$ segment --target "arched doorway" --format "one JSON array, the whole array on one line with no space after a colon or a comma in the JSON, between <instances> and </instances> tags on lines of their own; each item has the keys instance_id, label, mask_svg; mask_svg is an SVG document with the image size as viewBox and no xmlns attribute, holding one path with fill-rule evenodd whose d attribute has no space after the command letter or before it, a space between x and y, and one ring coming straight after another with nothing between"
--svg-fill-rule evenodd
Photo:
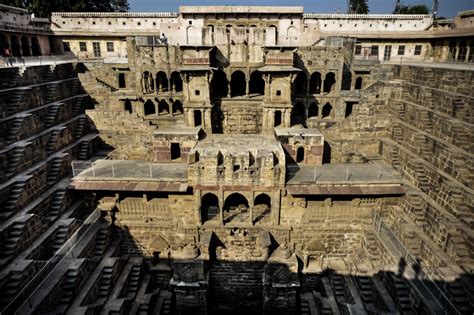
<instances>
[{"instance_id":1,"label":"arched doorway","mask_svg":"<svg viewBox=\"0 0 474 315\"><path fill-rule=\"evenodd\" d=\"M218 198L215 194L209 193L207 193L202 197L201 202L201 217L202 223L204 223L208 221L216 221L216 223L219 219L219 205Z\"/></svg>"},{"instance_id":2,"label":"arched doorway","mask_svg":"<svg viewBox=\"0 0 474 315\"><path fill-rule=\"evenodd\" d=\"M321 115L322 113L322 118L330 117L331 115L332 109L332 105L330 103L327 103L323 106L322 110Z\"/></svg>"},{"instance_id":3,"label":"arched doorway","mask_svg":"<svg viewBox=\"0 0 474 315\"><path fill-rule=\"evenodd\" d=\"M124 110L130 112L128 113L132 113L132 104L130 100L131 99L126 99L124 103Z\"/></svg>"},{"instance_id":4,"label":"arched doorway","mask_svg":"<svg viewBox=\"0 0 474 315\"><path fill-rule=\"evenodd\" d=\"M323 92L326 93L330 93L332 90L336 82L335 78L335 74L333 72L329 72L326 76L324 82L324 88Z\"/></svg>"},{"instance_id":5,"label":"arched doorway","mask_svg":"<svg viewBox=\"0 0 474 315\"><path fill-rule=\"evenodd\" d=\"M308 109L308 118L310 118L317 117L318 115L319 110L318 106L316 102L312 102L314 103L311 103Z\"/></svg>"},{"instance_id":6,"label":"arched doorway","mask_svg":"<svg viewBox=\"0 0 474 315\"><path fill-rule=\"evenodd\" d=\"M253 71L250 77L249 88L249 93L251 94L264 95L265 87L265 82L262 77L261 73L258 71Z\"/></svg>"},{"instance_id":7,"label":"arched doorway","mask_svg":"<svg viewBox=\"0 0 474 315\"><path fill-rule=\"evenodd\" d=\"M282 123L282 112L280 110L276 110L274 114L274 127L277 127L281 125Z\"/></svg>"},{"instance_id":8,"label":"arched doorway","mask_svg":"<svg viewBox=\"0 0 474 315\"><path fill-rule=\"evenodd\" d=\"M292 125L300 124L305 125L306 121L305 108L303 104L301 103L296 103L293 108L292 114L291 117Z\"/></svg>"},{"instance_id":9,"label":"arched doorway","mask_svg":"<svg viewBox=\"0 0 474 315\"><path fill-rule=\"evenodd\" d=\"M40 56L42 55L41 50L41 48L37 37L33 37L31 40L31 45L32 55L35 56Z\"/></svg>"},{"instance_id":10,"label":"arched doorway","mask_svg":"<svg viewBox=\"0 0 474 315\"><path fill-rule=\"evenodd\" d=\"M21 38L21 44L23 55L24 56L31 56L30 43L30 42L28 38L29 37L23 36Z\"/></svg>"},{"instance_id":11,"label":"arched doorway","mask_svg":"<svg viewBox=\"0 0 474 315\"><path fill-rule=\"evenodd\" d=\"M18 37L16 35L12 35L10 39L11 44L11 48L13 56L17 57L22 55L21 54L20 45Z\"/></svg>"},{"instance_id":12,"label":"arched doorway","mask_svg":"<svg viewBox=\"0 0 474 315\"><path fill-rule=\"evenodd\" d=\"M141 79L143 93L150 93L154 91L154 81L153 77L151 73L147 71L144 71L142 75L142 81Z\"/></svg>"},{"instance_id":13,"label":"arched doorway","mask_svg":"<svg viewBox=\"0 0 474 315\"><path fill-rule=\"evenodd\" d=\"M238 96L242 96L246 94L246 82L245 75L242 71L236 70L238 71L233 72L231 76L231 96L234 97Z\"/></svg>"},{"instance_id":14,"label":"arched doorway","mask_svg":"<svg viewBox=\"0 0 474 315\"><path fill-rule=\"evenodd\" d=\"M155 115L156 113L155 105L152 100L147 100L144 105L144 115L146 116L151 115Z\"/></svg>"},{"instance_id":15,"label":"arched doorway","mask_svg":"<svg viewBox=\"0 0 474 315\"><path fill-rule=\"evenodd\" d=\"M9 48L8 38L3 34L0 34L0 54L1 52L2 54L4 49Z\"/></svg>"},{"instance_id":16,"label":"arched doorway","mask_svg":"<svg viewBox=\"0 0 474 315\"><path fill-rule=\"evenodd\" d=\"M169 107L168 103L164 100L161 100L158 105L158 115L166 115L170 113Z\"/></svg>"},{"instance_id":17,"label":"arched doorway","mask_svg":"<svg viewBox=\"0 0 474 315\"><path fill-rule=\"evenodd\" d=\"M202 124L202 118L201 111L199 110L194 110L194 125L195 127L203 125Z\"/></svg>"},{"instance_id":18,"label":"arched doorway","mask_svg":"<svg viewBox=\"0 0 474 315\"><path fill-rule=\"evenodd\" d=\"M227 223L232 221L237 222L244 222L248 221L249 211L249 205L247 200L242 194L238 193L233 193L226 198L224 205L224 222Z\"/></svg>"},{"instance_id":19,"label":"arched doorway","mask_svg":"<svg viewBox=\"0 0 474 315\"><path fill-rule=\"evenodd\" d=\"M305 73L301 72L300 71L297 75L295 80L293 84L296 97L297 96L302 96L306 95L307 79L307 77Z\"/></svg>"},{"instance_id":20,"label":"arched doorway","mask_svg":"<svg viewBox=\"0 0 474 315\"><path fill-rule=\"evenodd\" d=\"M253 222L256 223L270 223L271 221L271 199L267 194L263 193L257 196L254 201L253 214Z\"/></svg>"},{"instance_id":21,"label":"arched doorway","mask_svg":"<svg viewBox=\"0 0 474 315\"><path fill-rule=\"evenodd\" d=\"M305 158L305 151L304 147L300 147L297 149L296 158L296 162L299 163L303 162Z\"/></svg>"},{"instance_id":22,"label":"arched doorway","mask_svg":"<svg viewBox=\"0 0 474 315\"><path fill-rule=\"evenodd\" d=\"M182 103L178 100L176 100L172 105L172 112L174 116L178 115L182 115L183 113L183 107Z\"/></svg>"},{"instance_id":23,"label":"arched doorway","mask_svg":"<svg viewBox=\"0 0 474 315\"><path fill-rule=\"evenodd\" d=\"M220 98L227 97L228 93L228 82L226 74L221 70L219 70L214 72L213 77L211 82L212 96L214 98Z\"/></svg>"},{"instance_id":24,"label":"arched doorway","mask_svg":"<svg viewBox=\"0 0 474 315\"><path fill-rule=\"evenodd\" d=\"M287 37L289 45L293 45L296 44L297 38L296 36L297 34L296 28L292 26L290 26L287 30Z\"/></svg>"},{"instance_id":25,"label":"arched doorway","mask_svg":"<svg viewBox=\"0 0 474 315\"><path fill-rule=\"evenodd\" d=\"M321 90L321 75L319 72L315 72L311 75L310 82L309 93L312 94L320 94Z\"/></svg>"},{"instance_id":26,"label":"arched doorway","mask_svg":"<svg viewBox=\"0 0 474 315\"><path fill-rule=\"evenodd\" d=\"M363 88L362 87L363 79L361 77L357 77L355 84L355 90L359 90Z\"/></svg>"},{"instance_id":27,"label":"arched doorway","mask_svg":"<svg viewBox=\"0 0 474 315\"><path fill-rule=\"evenodd\" d=\"M159 71L156 76L156 80L155 84L156 86L156 90L159 92L163 92L168 91L168 79L166 73L162 71Z\"/></svg>"},{"instance_id":28,"label":"arched doorway","mask_svg":"<svg viewBox=\"0 0 474 315\"><path fill-rule=\"evenodd\" d=\"M270 30L271 28L273 35L274 33L274 44L277 45L278 43L278 30L277 26L274 25L270 25Z\"/></svg>"},{"instance_id":29,"label":"arched doorway","mask_svg":"<svg viewBox=\"0 0 474 315\"><path fill-rule=\"evenodd\" d=\"M171 75L171 82L172 90L175 92L182 92L183 88L183 82L178 72L173 72Z\"/></svg>"}]
</instances>

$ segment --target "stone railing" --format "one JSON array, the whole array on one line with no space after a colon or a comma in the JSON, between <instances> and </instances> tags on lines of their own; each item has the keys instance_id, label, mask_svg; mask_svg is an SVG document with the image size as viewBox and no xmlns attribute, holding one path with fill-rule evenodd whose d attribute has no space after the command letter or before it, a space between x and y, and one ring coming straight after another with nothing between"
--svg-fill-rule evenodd
<instances>
[{"instance_id":1,"label":"stone railing","mask_svg":"<svg viewBox=\"0 0 474 315\"><path fill-rule=\"evenodd\" d=\"M374 19L376 20L385 19L394 20L392 19L409 20L430 19L432 15L414 14L324 14L312 13L308 13L303 15L304 18L319 19Z\"/></svg>"},{"instance_id":2,"label":"stone railing","mask_svg":"<svg viewBox=\"0 0 474 315\"><path fill-rule=\"evenodd\" d=\"M164 17L174 18L178 17L178 13L174 12L53 12L51 17L66 17L70 18L74 17L79 18L87 18L89 17L94 18L96 17L105 18L109 17L114 18L122 17L123 18L139 18L144 17L151 18L155 17L159 18Z\"/></svg>"}]
</instances>

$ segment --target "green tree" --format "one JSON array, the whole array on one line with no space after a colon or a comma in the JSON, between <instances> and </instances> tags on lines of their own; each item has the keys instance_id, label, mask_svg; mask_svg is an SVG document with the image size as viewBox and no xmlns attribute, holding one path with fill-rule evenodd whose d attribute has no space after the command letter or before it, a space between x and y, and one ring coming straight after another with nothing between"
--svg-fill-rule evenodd
<instances>
[{"instance_id":1,"label":"green tree","mask_svg":"<svg viewBox=\"0 0 474 315\"><path fill-rule=\"evenodd\" d=\"M368 14L369 12L368 0L348 0L348 13L351 14Z\"/></svg>"},{"instance_id":2,"label":"green tree","mask_svg":"<svg viewBox=\"0 0 474 315\"><path fill-rule=\"evenodd\" d=\"M397 8L392 12L395 14L429 14L429 10L427 6L423 4L418 4L420 5L403 5L397 6Z\"/></svg>"},{"instance_id":3,"label":"green tree","mask_svg":"<svg viewBox=\"0 0 474 315\"><path fill-rule=\"evenodd\" d=\"M24 0L0 0L0 4L16 7L25 8L26 5Z\"/></svg>"},{"instance_id":4,"label":"green tree","mask_svg":"<svg viewBox=\"0 0 474 315\"><path fill-rule=\"evenodd\" d=\"M0 0L0 3L8 5L26 8L37 17L50 17L51 12L95 12L99 11L108 12L125 12L129 10L128 0Z\"/></svg>"}]
</instances>

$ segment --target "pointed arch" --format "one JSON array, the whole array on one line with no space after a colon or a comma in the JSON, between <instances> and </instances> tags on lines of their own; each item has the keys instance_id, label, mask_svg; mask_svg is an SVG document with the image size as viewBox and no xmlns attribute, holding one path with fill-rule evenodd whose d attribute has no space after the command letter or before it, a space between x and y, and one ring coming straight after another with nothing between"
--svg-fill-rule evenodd
<instances>
[{"instance_id":1,"label":"pointed arch","mask_svg":"<svg viewBox=\"0 0 474 315\"><path fill-rule=\"evenodd\" d=\"M23 56L31 56L30 43L29 38L25 36L22 36L21 39L21 45Z\"/></svg>"},{"instance_id":2,"label":"pointed arch","mask_svg":"<svg viewBox=\"0 0 474 315\"><path fill-rule=\"evenodd\" d=\"M330 103L326 103L323 107L321 112L322 116L322 118L326 118L331 116L332 109L332 105Z\"/></svg>"},{"instance_id":3,"label":"pointed arch","mask_svg":"<svg viewBox=\"0 0 474 315\"><path fill-rule=\"evenodd\" d=\"M317 117L318 115L319 110L318 105L316 102L312 102L314 103L311 103L308 109L308 118L310 118Z\"/></svg>"},{"instance_id":4,"label":"pointed arch","mask_svg":"<svg viewBox=\"0 0 474 315\"><path fill-rule=\"evenodd\" d=\"M324 82L324 88L323 92L326 93L330 93L335 85L336 82L335 75L333 72L329 72L328 74L327 72Z\"/></svg>"},{"instance_id":5,"label":"pointed arch","mask_svg":"<svg viewBox=\"0 0 474 315\"><path fill-rule=\"evenodd\" d=\"M147 100L144 105L144 115L146 116L150 115L154 115L156 114L156 110L155 105L152 100Z\"/></svg>"},{"instance_id":6,"label":"pointed arch","mask_svg":"<svg viewBox=\"0 0 474 315\"><path fill-rule=\"evenodd\" d=\"M313 72L311 76L310 81L309 93L312 94L320 94L321 90L321 73L317 72Z\"/></svg>"},{"instance_id":7,"label":"pointed arch","mask_svg":"<svg viewBox=\"0 0 474 315\"><path fill-rule=\"evenodd\" d=\"M175 71L171 75L171 86L173 91L178 92L182 92L183 88L183 82L179 73Z\"/></svg>"},{"instance_id":8,"label":"pointed arch","mask_svg":"<svg viewBox=\"0 0 474 315\"><path fill-rule=\"evenodd\" d=\"M156 76L155 87L156 85L156 90L159 92L164 92L168 91L168 79L166 73L162 71L159 71Z\"/></svg>"},{"instance_id":9,"label":"pointed arch","mask_svg":"<svg viewBox=\"0 0 474 315\"><path fill-rule=\"evenodd\" d=\"M212 96L214 98L218 98L227 97L228 93L228 80L226 74L222 70L218 70L214 72L213 77L211 82Z\"/></svg>"},{"instance_id":10,"label":"pointed arch","mask_svg":"<svg viewBox=\"0 0 474 315\"><path fill-rule=\"evenodd\" d=\"M355 90L358 90L362 89L363 84L363 80L362 77L357 77L356 81L355 82Z\"/></svg>"},{"instance_id":11,"label":"pointed arch","mask_svg":"<svg viewBox=\"0 0 474 315\"><path fill-rule=\"evenodd\" d=\"M176 100L172 105L172 112L173 116L180 115L182 115L184 111L183 112L183 107L182 103L178 100Z\"/></svg>"},{"instance_id":12,"label":"pointed arch","mask_svg":"<svg viewBox=\"0 0 474 315\"><path fill-rule=\"evenodd\" d=\"M299 72L297 75L295 80L293 84L294 89L296 97L297 96L302 96L306 95L307 83L307 75L303 72Z\"/></svg>"},{"instance_id":13,"label":"pointed arch","mask_svg":"<svg viewBox=\"0 0 474 315\"><path fill-rule=\"evenodd\" d=\"M249 89L249 93L252 94L264 95L265 87L265 82L262 77L262 74L257 70L250 75Z\"/></svg>"},{"instance_id":14,"label":"pointed arch","mask_svg":"<svg viewBox=\"0 0 474 315\"><path fill-rule=\"evenodd\" d=\"M292 125L299 124L305 125L306 120L305 107L302 103L299 102L295 104L293 108L291 117Z\"/></svg>"},{"instance_id":15,"label":"pointed arch","mask_svg":"<svg viewBox=\"0 0 474 315\"><path fill-rule=\"evenodd\" d=\"M262 194L257 195L254 201L253 214L254 215L253 220L254 223L257 223L266 221L271 218L271 213L272 209L271 198L270 196L264 193L260 193Z\"/></svg>"},{"instance_id":16,"label":"pointed arch","mask_svg":"<svg viewBox=\"0 0 474 315\"><path fill-rule=\"evenodd\" d=\"M211 193L206 193L201 199L201 219L202 223L209 221L218 217L220 212L219 205L218 197L215 194Z\"/></svg>"},{"instance_id":17,"label":"pointed arch","mask_svg":"<svg viewBox=\"0 0 474 315\"><path fill-rule=\"evenodd\" d=\"M231 78L231 93L232 97L241 96L245 95L246 93L246 79L245 75L242 71L238 70L232 73Z\"/></svg>"},{"instance_id":18,"label":"pointed arch","mask_svg":"<svg viewBox=\"0 0 474 315\"><path fill-rule=\"evenodd\" d=\"M170 113L170 110L169 105L165 100L161 100L158 105L158 115L166 115Z\"/></svg>"}]
</instances>

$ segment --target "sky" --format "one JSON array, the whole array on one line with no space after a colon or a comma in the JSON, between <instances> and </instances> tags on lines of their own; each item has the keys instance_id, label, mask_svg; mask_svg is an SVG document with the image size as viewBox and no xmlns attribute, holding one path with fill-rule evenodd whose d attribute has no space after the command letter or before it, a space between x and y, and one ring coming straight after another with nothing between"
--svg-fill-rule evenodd
<instances>
[{"instance_id":1,"label":"sky","mask_svg":"<svg viewBox=\"0 0 474 315\"><path fill-rule=\"evenodd\" d=\"M131 11L150 12L178 12L178 7L184 5L255 5L278 6L303 6L306 13L333 13L339 9L341 13L345 13L347 6L347 0L184 0L128 0L130 5ZM458 11L470 10L474 9L474 0L439 0L439 15L448 18L454 17ZM368 0L370 13L391 13L394 8L396 0ZM401 0L402 4L426 4L431 10L432 0Z\"/></svg>"}]
</instances>

